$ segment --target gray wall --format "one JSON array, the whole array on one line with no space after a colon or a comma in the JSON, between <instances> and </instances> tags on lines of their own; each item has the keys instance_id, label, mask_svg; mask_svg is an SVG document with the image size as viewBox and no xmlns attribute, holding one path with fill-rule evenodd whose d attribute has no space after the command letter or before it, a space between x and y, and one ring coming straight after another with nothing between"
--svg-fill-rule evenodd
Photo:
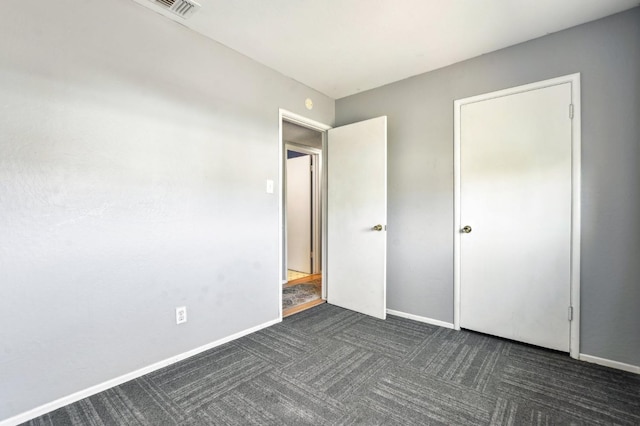
<instances>
[{"instance_id":1,"label":"gray wall","mask_svg":"<svg viewBox=\"0 0 640 426\"><path fill-rule=\"evenodd\" d=\"M388 181L389 187L388 308L453 323L453 100L577 72L582 74L582 302L581 353L640 366L640 219L640 73L640 8L629 11L366 92L336 101L336 124L341 125L381 115L388 115L389 148Z\"/></svg>"},{"instance_id":2,"label":"gray wall","mask_svg":"<svg viewBox=\"0 0 640 426\"><path fill-rule=\"evenodd\" d=\"M0 19L0 421L51 401L247 329L278 318L280 298L278 194L266 194L265 179L279 179L279 107L331 125L334 117L334 101L128 0L94 1L63 0L56 2L23 0L4 3ZM176 326L174 308L187 305L189 322ZM307 96L315 102L311 113L303 107Z\"/></svg>"},{"instance_id":3,"label":"gray wall","mask_svg":"<svg viewBox=\"0 0 640 426\"><path fill-rule=\"evenodd\" d=\"M306 128L283 120L282 129L282 135L283 141L295 144L303 145L318 149L322 149L322 142L323 136L322 132Z\"/></svg>"}]
</instances>

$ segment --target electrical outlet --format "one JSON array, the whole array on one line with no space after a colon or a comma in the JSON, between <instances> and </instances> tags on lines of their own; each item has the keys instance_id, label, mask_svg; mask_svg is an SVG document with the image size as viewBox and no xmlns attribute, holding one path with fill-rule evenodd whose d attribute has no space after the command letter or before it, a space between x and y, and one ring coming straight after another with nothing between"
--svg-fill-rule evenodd
<instances>
[{"instance_id":1,"label":"electrical outlet","mask_svg":"<svg viewBox=\"0 0 640 426\"><path fill-rule=\"evenodd\" d=\"M186 306L181 306L183 307L176 307L176 324L181 324L187 322L187 310Z\"/></svg>"}]
</instances>

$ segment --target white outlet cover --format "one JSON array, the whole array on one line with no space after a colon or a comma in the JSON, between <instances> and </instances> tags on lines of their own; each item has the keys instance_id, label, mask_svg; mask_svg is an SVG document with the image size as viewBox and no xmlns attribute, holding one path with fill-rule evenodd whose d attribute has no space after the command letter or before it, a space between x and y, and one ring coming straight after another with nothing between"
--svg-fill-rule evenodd
<instances>
[{"instance_id":1,"label":"white outlet cover","mask_svg":"<svg viewBox=\"0 0 640 426\"><path fill-rule=\"evenodd\" d=\"M181 324L187 322L187 308L184 306L180 307L176 307L176 324Z\"/></svg>"}]
</instances>

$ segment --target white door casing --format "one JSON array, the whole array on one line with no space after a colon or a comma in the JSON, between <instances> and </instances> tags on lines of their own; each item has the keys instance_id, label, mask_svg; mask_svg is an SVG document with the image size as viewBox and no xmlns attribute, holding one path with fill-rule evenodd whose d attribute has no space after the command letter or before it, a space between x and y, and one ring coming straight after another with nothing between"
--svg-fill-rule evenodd
<instances>
[{"instance_id":1,"label":"white door casing","mask_svg":"<svg viewBox=\"0 0 640 426\"><path fill-rule=\"evenodd\" d=\"M287 268L293 270L306 273L311 273L311 247L312 219L311 154L298 157L286 159L286 193L287 249Z\"/></svg>"},{"instance_id":2,"label":"white door casing","mask_svg":"<svg viewBox=\"0 0 640 426\"><path fill-rule=\"evenodd\" d=\"M387 163L386 156L386 116L372 119L328 130L327 157L327 252L325 273L328 284L327 301L332 304L379 318L386 319L386 223L387 219L386 188ZM381 225L381 230L374 230L375 225Z\"/></svg>"},{"instance_id":3,"label":"white door casing","mask_svg":"<svg viewBox=\"0 0 640 426\"><path fill-rule=\"evenodd\" d=\"M454 325L562 351L570 351L572 356L578 357L579 305L579 194L580 189L579 75L573 75L457 101L455 105L456 124L455 245L455 286ZM470 234L459 231L465 226L471 226ZM573 321L568 320L572 306Z\"/></svg>"}]
</instances>

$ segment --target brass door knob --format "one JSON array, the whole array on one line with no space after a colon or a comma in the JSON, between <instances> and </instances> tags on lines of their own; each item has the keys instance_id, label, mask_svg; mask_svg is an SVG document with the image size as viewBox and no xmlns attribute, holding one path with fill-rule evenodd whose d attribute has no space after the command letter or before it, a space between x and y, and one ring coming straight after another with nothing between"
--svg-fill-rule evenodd
<instances>
[{"instance_id":1,"label":"brass door knob","mask_svg":"<svg viewBox=\"0 0 640 426\"><path fill-rule=\"evenodd\" d=\"M381 231L383 230L383 226L380 224L373 226L372 229L373 230L377 231Z\"/></svg>"},{"instance_id":2,"label":"brass door knob","mask_svg":"<svg viewBox=\"0 0 640 426\"><path fill-rule=\"evenodd\" d=\"M472 232L472 228L469 226L464 226L461 231L463 233L470 233Z\"/></svg>"}]
</instances>

